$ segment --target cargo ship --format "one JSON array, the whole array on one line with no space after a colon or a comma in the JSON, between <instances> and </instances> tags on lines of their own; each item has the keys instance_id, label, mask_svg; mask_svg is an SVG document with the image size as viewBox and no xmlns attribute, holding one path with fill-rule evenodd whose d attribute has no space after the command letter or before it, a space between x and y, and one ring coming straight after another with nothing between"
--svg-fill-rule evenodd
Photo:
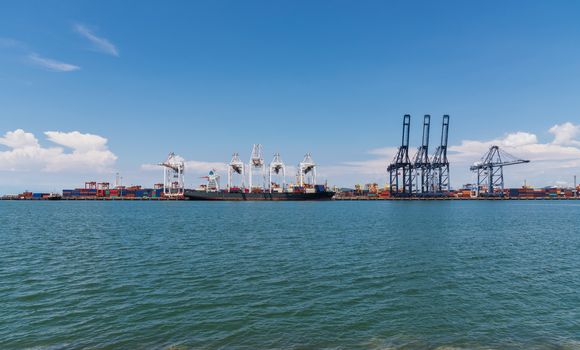
<instances>
[{"instance_id":1,"label":"cargo ship","mask_svg":"<svg viewBox=\"0 0 580 350\"><path fill-rule=\"evenodd\" d=\"M331 200L335 194L335 192L325 190L317 192L240 192L242 191L235 192L219 191L186 190L184 195L186 200L210 200L233 201L308 201Z\"/></svg>"},{"instance_id":2,"label":"cargo ship","mask_svg":"<svg viewBox=\"0 0 580 350\"><path fill-rule=\"evenodd\" d=\"M272 161L267 166L262 156L262 145L254 144L251 157L248 165L241 161L238 153L234 153L230 162L227 167L227 185L225 189L220 188L220 176L215 169L210 170L208 175L201 177L208 181L197 189L184 191L184 198L188 200L254 201L310 201L329 200L333 198L335 192L328 190L327 186L316 184L316 165L313 161L310 153L306 154L303 160L297 167L296 184L286 184L286 166L282 161L279 153L275 153Z\"/></svg>"}]
</instances>

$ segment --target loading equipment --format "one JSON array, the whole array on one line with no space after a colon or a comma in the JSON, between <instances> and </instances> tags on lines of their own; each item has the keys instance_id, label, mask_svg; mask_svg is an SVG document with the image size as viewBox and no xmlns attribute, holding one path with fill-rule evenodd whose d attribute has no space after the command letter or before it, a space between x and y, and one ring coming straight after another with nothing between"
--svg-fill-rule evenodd
<instances>
[{"instance_id":1,"label":"loading equipment","mask_svg":"<svg viewBox=\"0 0 580 350\"><path fill-rule=\"evenodd\" d=\"M444 115L443 117L440 146L438 146L432 158L429 173L429 192L433 195L438 196L443 195L450 190L449 173L449 162L447 156L448 135L449 127L449 115Z\"/></svg>"},{"instance_id":2,"label":"loading equipment","mask_svg":"<svg viewBox=\"0 0 580 350\"><path fill-rule=\"evenodd\" d=\"M493 145L483 157L480 161L471 166L470 170L477 173L477 184L476 193L478 197L504 197L504 184L503 167L506 166L527 163L531 161L520 159L508 153L501 149L497 145Z\"/></svg>"},{"instance_id":3,"label":"loading equipment","mask_svg":"<svg viewBox=\"0 0 580 350\"><path fill-rule=\"evenodd\" d=\"M405 114L403 120L403 132L401 145L391 164L388 165L387 170L389 173L389 178L390 192L391 196L401 197L412 196L412 164L409 157L409 141L410 123L411 115Z\"/></svg>"}]
</instances>

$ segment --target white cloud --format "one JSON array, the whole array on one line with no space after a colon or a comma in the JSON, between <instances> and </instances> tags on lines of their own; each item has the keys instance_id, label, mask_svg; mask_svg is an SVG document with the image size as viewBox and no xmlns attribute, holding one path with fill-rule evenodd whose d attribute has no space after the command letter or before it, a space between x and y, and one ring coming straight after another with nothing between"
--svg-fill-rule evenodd
<instances>
[{"instance_id":1,"label":"white cloud","mask_svg":"<svg viewBox=\"0 0 580 350\"><path fill-rule=\"evenodd\" d=\"M14 149L19 148L35 147L39 147L38 141L32 133L27 133L21 129L16 130L7 132L3 137L0 137L0 144Z\"/></svg>"},{"instance_id":2,"label":"white cloud","mask_svg":"<svg viewBox=\"0 0 580 350\"><path fill-rule=\"evenodd\" d=\"M0 171L33 171L37 170L51 172L57 172L66 170L80 172L103 172L110 171L117 158L107 147L107 139L97 135L83 134L77 131L67 132L49 131L45 133L47 139L57 145L70 149L67 153L63 147L42 147L34 135L21 129L5 133L0 139L0 144L10 149L0 152Z\"/></svg>"},{"instance_id":3,"label":"white cloud","mask_svg":"<svg viewBox=\"0 0 580 350\"><path fill-rule=\"evenodd\" d=\"M575 125L569 122L559 125L555 125L548 131L554 135L553 144L562 145L571 145L580 146L580 141L574 139L580 135L580 125Z\"/></svg>"},{"instance_id":4,"label":"white cloud","mask_svg":"<svg viewBox=\"0 0 580 350\"><path fill-rule=\"evenodd\" d=\"M47 69L52 71L61 72L68 72L75 71L80 69L80 67L75 65L62 62L51 59L45 58L34 53L29 55L28 56L29 60L33 63L39 66Z\"/></svg>"},{"instance_id":5,"label":"white cloud","mask_svg":"<svg viewBox=\"0 0 580 350\"><path fill-rule=\"evenodd\" d=\"M45 134L51 142L83 152L87 152L95 150L97 151L106 150L107 139L97 135L89 134L83 134L77 131L69 132L68 133L55 131L47 131Z\"/></svg>"},{"instance_id":6,"label":"white cloud","mask_svg":"<svg viewBox=\"0 0 580 350\"><path fill-rule=\"evenodd\" d=\"M89 29L85 26L81 24L76 24L73 29L82 36L87 39L92 43L96 50L111 55L115 56L119 56L118 50L115 45L105 38L99 37L96 35Z\"/></svg>"}]
</instances>

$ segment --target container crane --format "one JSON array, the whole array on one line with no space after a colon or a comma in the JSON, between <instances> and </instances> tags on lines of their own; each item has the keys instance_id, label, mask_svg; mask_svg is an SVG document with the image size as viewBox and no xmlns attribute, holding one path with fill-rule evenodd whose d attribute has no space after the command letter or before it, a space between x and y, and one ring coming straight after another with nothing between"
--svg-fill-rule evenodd
<instances>
[{"instance_id":1,"label":"container crane","mask_svg":"<svg viewBox=\"0 0 580 350\"><path fill-rule=\"evenodd\" d=\"M397 153L392 162L388 165L387 170L389 173L389 178L390 192L392 196L410 196L412 192L412 164L410 160L408 151L409 145L410 120L411 116L407 113L403 119L403 128L402 141Z\"/></svg>"},{"instance_id":2,"label":"container crane","mask_svg":"<svg viewBox=\"0 0 580 350\"><path fill-rule=\"evenodd\" d=\"M305 187L305 185L310 185L314 186L316 183L316 165L312 159L310 151L304 157L303 161L299 163L299 181L300 187Z\"/></svg>"},{"instance_id":3,"label":"container crane","mask_svg":"<svg viewBox=\"0 0 580 350\"><path fill-rule=\"evenodd\" d=\"M504 184L503 167L505 166L529 163L530 161L517 158L501 149L497 145L493 145L482 158L481 161L476 163L469 169L477 173L477 185L476 192L477 196L503 196ZM482 189L485 189L482 194Z\"/></svg>"},{"instance_id":4,"label":"container crane","mask_svg":"<svg viewBox=\"0 0 580 350\"><path fill-rule=\"evenodd\" d=\"M412 163L412 185L414 186L413 193L416 194L423 195L429 192L429 182L430 164L428 148L429 143L430 123L430 115L424 115L423 126L422 145L418 148Z\"/></svg>"},{"instance_id":5,"label":"container crane","mask_svg":"<svg viewBox=\"0 0 580 350\"><path fill-rule=\"evenodd\" d=\"M261 175L262 179L262 184L261 189L265 188L264 184L265 180L265 163L263 157L263 149L261 144L253 144L252 154L249 163L248 178L249 176L249 185L250 193L253 189L253 177L255 173Z\"/></svg>"},{"instance_id":6,"label":"container crane","mask_svg":"<svg viewBox=\"0 0 580 350\"><path fill-rule=\"evenodd\" d=\"M285 165L281 159L280 153L274 153L274 157L269 166L269 190L271 193L275 185L273 181L274 177L279 177L280 172L282 176L281 180L281 186L276 187L283 192L286 186L286 169Z\"/></svg>"},{"instance_id":7,"label":"container crane","mask_svg":"<svg viewBox=\"0 0 580 350\"><path fill-rule=\"evenodd\" d=\"M429 180L430 191L435 195L440 195L450 190L449 175L449 162L447 156L448 135L449 127L449 115L444 115L443 118L440 144L437 148L432 158L430 169Z\"/></svg>"},{"instance_id":8,"label":"container crane","mask_svg":"<svg viewBox=\"0 0 580 350\"><path fill-rule=\"evenodd\" d=\"M218 174L216 169L211 169L208 174L208 175L201 177L202 178L207 179L206 192L218 192L220 189L220 175Z\"/></svg>"},{"instance_id":9,"label":"container crane","mask_svg":"<svg viewBox=\"0 0 580 350\"><path fill-rule=\"evenodd\" d=\"M240 159L238 153L234 153L230 162L228 165L228 191L229 193L234 186L233 183L234 176L239 175L241 176L241 183L240 187L243 188L245 187L245 168L244 163Z\"/></svg>"},{"instance_id":10,"label":"container crane","mask_svg":"<svg viewBox=\"0 0 580 350\"><path fill-rule=\"evenodd\" d=\"M178 197L183 196L184 192L184 169L185 167L183 159L172 152L170 152L165 162L158 164L164 168L164 173L163 192L165 196L170 197Z\"/></svg>"}]
</instances>

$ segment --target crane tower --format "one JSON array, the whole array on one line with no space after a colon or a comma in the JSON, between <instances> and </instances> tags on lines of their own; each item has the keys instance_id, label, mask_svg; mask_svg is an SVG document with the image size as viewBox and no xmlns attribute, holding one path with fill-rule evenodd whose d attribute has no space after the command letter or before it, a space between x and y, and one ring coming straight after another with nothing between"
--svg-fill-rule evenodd
<instances>
[{"instance_id":1,"label":"crane tower","mask_svg":"<svg viewBox=\"0 0 580 350\"><path fill-rule=\"evenodd\" d=\"M208 175L201 177L207 179L206 192L215 192L220 191L220 175L218 174L216 169L211 169L208 174Z\"/></svg>"},{"instance_id":2,"label":"crane tower","mask_svg":"<svg viewBox=\"0 0 580 350\"><path fill-rule=\"evenodd\" d=\"M176 197L183 196L184 192L184 169L185 167L183 159L172 152L170 152L165 162L158 164L164 168L164 173L163 192L165 196L170 197Z\"/></svg>"},{"instance_id":3,"label":"crane tower","mask_svg":"<svg viewBox=\"0 0 580 350\"><path fill-rule=\"evenodd\" d=\"M269 166L269 188L270 192L277 190L284 191L286 186L286 169L285 165L281 159L280 154L276 153L274 157ZM281 174L281 183L275 183L273 180L280 177Z\"/></svg>"},{"instance_id":4,"label":"crane tower","mask_svg":"<svg viewBox=\"0 0 580 350\"><path fill-rule=\"evenodd\" d=\"M403 120L403 128L402 141L397 153L394 158L387 168L389 175L389 180L390 192L392 196L410 196L412 191L412 173L411 175L412 165L408 154L409 142L410 123L411 115L405 114Z\"/></svg>"},{"instance_id":5,"label":"crane tower","mask_svg":"<svg viewBox=\"0 0 580 350\"><path fill-rule=\"evenodd\" d=\"M245 188L245 183L244 179L245 179L244 163L240 159L238 153L234 153L230 162L228 165L228 191L229 193L234 186L233 182L235 175L240 175L241 181L240 188Z\"/></svg>"},{"instance_id":6,"label":"crane tower","mask_svg":"<svg viewBox=\"0 0 580 350\"><path fill-rule=\"evenodd\" d=\"M316 165L312 159L310 151L304 157L303 161L299 163L298 175L300 187L305 187L305 185L316 185Z\"/></svg>"},{"instance_id":7,"label":"crane tower","mask_svg":"<svg viewBox=\"0 0 580 350\"><path fill-rule=\"evenodd\" d=\"M529 163L529 160L520 159L500 149L498 145L493 145L483 157L480 162L475 163L470 169L472 171L477 172L477 185L476 192L477 196L503 196L504 185L503 168L505 166L527 163Z\"/></svg>"},{"instance_id":8,"label":"crane tower","mask_svg":"<svg viewBox=\"0 0 580 350\"><path fill-rule=\"evenodd\" d=\"M422 145L417 150L412 165L412 185L414 186L413 193L415 194L422 195L428 193L429 189L429 181L430 165L428 145L429 145L430 121L430 115L425 115L424 118L423 124Z\"/></svg>"},{"instance_id":9,"label":"crane tower","mask_svg":"<svg viewBox=\"0 0 580 350\"><path fill-rule=\"evenodd\" d=\"M248 176L250 192L253 190L253 180L254 175L261 175L261 179L262 183L261 189L265 189L265 182L266 176L265 172L266 166L263 157L263 149L261 144L254 144L253 146L252 153L249 164Z\"/></svg>"},{"instance_id":10,"label":"crane tower","mask_svg":"<svg viewBox=\"0 0 580 350\"><path fill-rule=\"evenodd\" d=\"M435 194L440 195L450 190L449 171L449 162L447 156L448 135L449 127L449 115L444 115L443 117L440 146L438 146L432 159L430 167L429 182L430 190Z\"/></svg>"}]
</instances>

